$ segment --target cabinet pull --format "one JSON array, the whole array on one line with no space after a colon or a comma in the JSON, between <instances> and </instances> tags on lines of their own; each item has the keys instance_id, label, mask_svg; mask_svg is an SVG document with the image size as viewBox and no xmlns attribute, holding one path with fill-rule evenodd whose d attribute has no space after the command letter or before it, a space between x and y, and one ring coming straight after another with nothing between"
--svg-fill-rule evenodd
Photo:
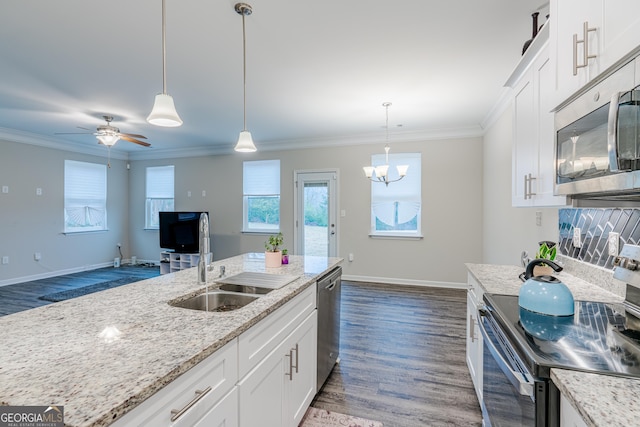
<instances>
[{"instance_id":1,"label":"cabinet pull","mask_svg":"<svg viewBox=\"0 0 640 427\"><path fill-rule=\"evenodd\" d=\"M532 191L532 181L536 180L536 177L533 177L530 172L529 174L524 176L524 198L525 200L533 198L531 197L537 194Z\"/></svg>"},{"instance_id":2,"label":"cabinet pull","mask_svg":"<svg viewBox=\"0 0 640 427\"><path fill-rule=\"evenodd\" d=\"M298 368L299 362L299 345L297 342L296 345L294 349L292 349L292 351L295 350L296 354L295 366L295 372L297 373L299 372Z\"/></svg>"},{"instance_id":3,"label":"cabinet pull","mask_svg":"<svg viewBox=\"0 0 640 427\"><path fill-rule=\"evenodd\" d=\"M174 409L170 411L172 415L171 420L173 422L179 418L188 410L192 407L209 392L213 389L210 386L203 390L195 390L195 397L182 408L183 409L178 410Z\"/></svg>"},{"instance_id":4,"label":"cabinet pull","mask_svg":"<svg viewBox=\"0 0 640 427\"><path fill-rule=\"evenodd\" d=\"M292 356L293 349L292 349L288 352L290 353L284 356L289 358L289 372L284 374L286 375L284 376L289 376L289 380L292 381L293 379L293 367L294 369L293 362L293 354Z\"/></svg>"},{"instance_id":5,"label":"cabinet pull","mask_svg":"<svg viewBox=\"0 0 640 427\"><path fill-rule=\"evenodd\" d=\"M573 35L573 75L576 76L579 68L584 68L588 66L588 60L596 58L596 55L589 55L589 47L588 32L595 32L597 28L589 28L588 22L583 22L583 39L578 41L577 37L577 33ZM578 63L578 57L577 46L579 43L583 43L583 63L581 64Z\"/></svg>"},{"instance_id":6,"label":"cabinet pull","mask_svg":"<svg viewBox=\"0 0 640 427\"><path fill-rule=\"evenodd\" d=\"M472 315L470 313L469 318L469 337L473 343L474 341L475 343L476 338L474 333L475 323Z\"/></svg>"}]
</instances>

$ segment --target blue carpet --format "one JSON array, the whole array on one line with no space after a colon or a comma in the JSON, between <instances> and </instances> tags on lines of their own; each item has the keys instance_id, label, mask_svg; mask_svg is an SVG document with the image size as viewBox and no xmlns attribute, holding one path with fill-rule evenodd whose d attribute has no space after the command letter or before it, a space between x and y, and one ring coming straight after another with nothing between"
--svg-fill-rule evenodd
<instances>
[{"instance_id":1,"label":"blue carpet","mask_svg":"<svg viewBox=\"0 0 640 427\"><path fill-rule=\"evenodd\" d=\"M132 276L130 277L124 277L116 280L106 281L83 287L49 294L41 296L38 299L55 302L58 302L105 290L142 280L146 278Z\"/></svg>"}]
</instances>

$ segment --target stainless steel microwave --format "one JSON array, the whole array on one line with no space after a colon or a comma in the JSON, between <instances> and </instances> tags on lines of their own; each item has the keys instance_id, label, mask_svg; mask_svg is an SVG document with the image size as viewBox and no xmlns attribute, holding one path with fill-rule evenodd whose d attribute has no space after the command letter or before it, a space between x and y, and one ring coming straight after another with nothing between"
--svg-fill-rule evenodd
<instances>
[{"instance_id":1,"label":"stainless steel microwave","mask_svg":"<svg viewBox=\"0 0 640 427\"><path fill-rule=\"evenodd\" d=\"M555 194L570 196L574 198L640 197L640 60L636 59L630 62L591 87L555 113Z\"/></svg>"}]
</instances>

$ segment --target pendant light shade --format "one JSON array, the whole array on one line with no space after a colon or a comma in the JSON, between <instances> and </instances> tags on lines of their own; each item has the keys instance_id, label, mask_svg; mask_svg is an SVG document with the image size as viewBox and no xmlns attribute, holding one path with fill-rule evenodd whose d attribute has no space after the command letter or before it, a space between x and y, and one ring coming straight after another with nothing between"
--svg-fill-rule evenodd
<instances>
[{"instance_id":1,"label":"pendant light shade","mask_svg":"<svg viewBox=\"0 0 640 427\"><path fill-rule=\"evenodd\" d=\"M181 126L183 122L178 115L174 103L173 98L167 94L166 85L166 23L165 0L162 0L162 59L163 89L163 93L156 95L154 105L150 114L147 118L148 122L154 125L165 127L174 127Z\"/></svg>"},{"instance_id":2,"label":"pendant light shade","mask_svg":"<svg viewBox=\"0 0 640 427\"><path fill-rule=\"evenodd\" d=\"M97 139L104 145L108 147L110 147L116 144L116 142L120 139L119 135L115 134L105 134L103 135L97 135Z\"/></svg>"},{"instance_id":3,"label":"pendant light shade","mask_svg":"<svg viewBox=\"0 0 640 427\"><path fill-rule=\"evenodd\" d=\"M147 118L148 122L154 125L165 127L177 127L183 124L183 122L177 114L172 96L165 93L163 93L156 95L153 108L150 114Z\"/></svg>"},{"instance_id":4,"label":"pendant light shade","mask_svg":"<svg viewBox=\"0 0 640 427\"><path fill-rule=\"evenodd\" d=\"M249 131L244 130L240 132L238 140L234 150L238 152L254 152L257 150L253 142L251 135Z\"/></svg>"},{"instance_id":5,"label":"pendant light shade","mask_svg":"<svg viewBox=\"0 0 640 427\"><path fill-rule=\"evenodd\" d=\"M258 150L252 140L251 133L247 130L246 123L246 44L245 21L245 16L249 15L253 12L251 6L245 3L237 3L234 7L235 11L242 16L243 48L243 130L240 132L238 140L234 150L238 152L254 152Z\"/></svg>"}]
</instances>

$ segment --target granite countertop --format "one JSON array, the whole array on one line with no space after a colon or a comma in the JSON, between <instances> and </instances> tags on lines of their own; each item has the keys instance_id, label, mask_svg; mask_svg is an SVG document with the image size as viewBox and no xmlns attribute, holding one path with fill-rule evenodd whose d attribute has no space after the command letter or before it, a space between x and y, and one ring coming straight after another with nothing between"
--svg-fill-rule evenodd
<instances>
[{"instance_id":1,"label":"granite countertop","mask_svg":"<svg viewBox=\"0 0 640 427\"><path fill-rule=\"evenodd\" d=\"M640 416L640 379L627 378L623 377L558 369L551 369L551 377L553 382L579 413L588 426L596 427L623 426L636 425ZM522 281L517 277L524 269L520 267L508 265L466 264L470 273L479 283L485 292L498 294L517 295ZM554 275L569 287L576 300L586 300L611 303L618 303L624 301L622 297L563 271Z\"/></svg>"},{"instance_id":2,"label":"granite countertop","mask_svg":"<svg viewBox=\"0 0 640 427\"><path fill-rule=\"evenodd\" d=\"M170 306L167 302L198 293L205 288L197 283L197 268L192 268L73 299L1 317L0 324L3 336L0 352L0 405L64 405L65 424L71 426L106 426L124 414L313 284L316 278L341 263L341 258L290 256L290 263L276 269L264 267L264 254L246 254L213 263L214 270L208 274L207 283L213 285L222 265L226 266L226 275L230 276L244 271L299 276L295 281L266 295L238 310L220 313L192 310ZM119 337L104 333L118 329Z\"/></svg>"}]
</instances>

